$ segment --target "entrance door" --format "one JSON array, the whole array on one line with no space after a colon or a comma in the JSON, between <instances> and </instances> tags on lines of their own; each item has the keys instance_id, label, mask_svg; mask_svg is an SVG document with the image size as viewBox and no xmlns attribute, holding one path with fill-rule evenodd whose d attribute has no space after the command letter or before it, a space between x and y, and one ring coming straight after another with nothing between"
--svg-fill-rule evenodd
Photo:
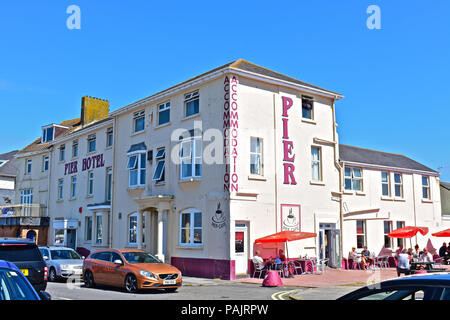
<instances>
[{"instance_id":1,"label":"entrance door","mask_svg":"<svg viewBox=\"0 0 450 320\"><path fill-rule=\"evenodd\" d=\"M327 265L333 268L338 268L340 263L340 254L339 256L340 248L340 230L336 230L335 224L320 224L319 237L319 259L328 259Z\"/></svg>"},{"instance_id":2,"label":"entrance door","mask_svg":"<svg viewBox=\"0 0 450 320\"><path fill-rule=\"evenodd\" d=\"M235 271L236 275L240 275L247 274L248 272L248 223L236 223L235 232Z\"/></svg>"},{"instance_id":3,"label":"entrance door","mask_svg":"<svg viewBox=\"0 0 450 320\"><path fill-rule=\"evenodd\" d=\"M66 246L75 250L76 248L76 229L67 229L66 242L67 240Z\"/></svg>"},{"instance_id":4,"label":"entrance door","mask_svg":"<svg viewBox=\"0 0 450 320\"><path fill-rule=\"evenodd\" d=\"M335 268L339 268L341 259L340 254L340 249L339 251L340 245L340 230L330 230L330 245L329 266Z\"/></svg>"}]
</instances>

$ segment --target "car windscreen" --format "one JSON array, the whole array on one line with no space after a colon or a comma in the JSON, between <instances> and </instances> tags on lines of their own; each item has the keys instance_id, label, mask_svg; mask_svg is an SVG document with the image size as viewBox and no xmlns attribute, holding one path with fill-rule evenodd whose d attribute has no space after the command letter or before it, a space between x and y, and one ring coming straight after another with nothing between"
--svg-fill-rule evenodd
<instances>
[{"instance_id":1,"label":"car windscreen","mask_svg":"<svg viewBox=\"0 0 450 320\"><path fill-rule=\"evenodd\" d=\"M51 250L51 259L54 260L64 260L79 259L83 259L75 251L69 250Z\"/></svg>"},{"instance_id":2,"label":"car windscreen","mask_svg":"<svg viewBox=\"0 0 450 320\"><path fill-rule=\"evenodd\" d=\"M12 262L33 261L42 261L40 253L37 246L27 245L0 245L0 260L4 260Z\"/></svg>"},{"instance_id":3,"label":"car windscreen","mask_svg":"<svg viewBox=\"0 0 450 320\"><path fill-rule=\"evenodd\" d=\"M147 253L139 252L122 252L122 254L128 263L162 263L160 260L153 256Z\"/></svg>"},{"instance_id":4,"label":"car windscreen","mask_svg":"<svg viewBox=\"0 0 450 320\"><path fill-rule=\"evenodd\" d=\"M0 300L37 300L36 296L29 285L28 285L23 277L16 271L4 268L0 268Z\"/></svg>"}]
</instances>

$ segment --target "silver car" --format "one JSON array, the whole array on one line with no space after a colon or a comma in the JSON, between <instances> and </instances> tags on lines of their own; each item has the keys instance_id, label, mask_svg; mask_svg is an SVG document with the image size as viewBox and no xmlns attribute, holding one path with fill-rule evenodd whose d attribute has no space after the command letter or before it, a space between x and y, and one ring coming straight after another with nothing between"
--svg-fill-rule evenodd
<instances>
[{"instance_id":1,"label":"silver car","mask_svg":"<svg viewBox=\"0 0 450 320\"><path fill-rule=\"evenodd\" d=\"M48 269L48 281L55 281L59 278L68 278L73 275L81 277L82 273L83 259L76 251L70 248L65 247L48 246L38 247L47 265Z\"/></svg>"}]
</instances>

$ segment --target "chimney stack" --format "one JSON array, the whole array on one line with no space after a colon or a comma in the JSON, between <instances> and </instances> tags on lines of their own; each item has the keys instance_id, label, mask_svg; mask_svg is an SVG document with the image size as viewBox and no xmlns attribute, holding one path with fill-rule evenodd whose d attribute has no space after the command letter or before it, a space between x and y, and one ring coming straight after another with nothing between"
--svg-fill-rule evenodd
<instances>
[{"instance_id":1,"label":"chimney stack","mask_svg":"<svg viewBox=\"0 0 450 320\"><path fill-rule=\"evenodd\" d=\"M109 111L109 101L89 96L82 97L81 112L81 125L84 126L90 123L101 120L107 118Z\"/></svg>"}]
</instances>

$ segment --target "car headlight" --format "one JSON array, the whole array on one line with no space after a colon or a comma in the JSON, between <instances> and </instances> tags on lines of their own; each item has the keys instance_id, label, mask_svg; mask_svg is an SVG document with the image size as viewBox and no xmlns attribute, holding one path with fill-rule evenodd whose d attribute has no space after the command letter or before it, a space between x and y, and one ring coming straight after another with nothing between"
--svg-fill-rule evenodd
<instances>
[{"instance_id":1,"label":"car headlight","mask_svg":"<svg viewBox=\"0 0 450 320\"><path fill-rule=\"evenodd\" d=\"M156 280L157 280L155 275L152 273L144 270L140 270L140 275L146 277L146 278L150 278Z\"/></svg>"}]
</instances>

